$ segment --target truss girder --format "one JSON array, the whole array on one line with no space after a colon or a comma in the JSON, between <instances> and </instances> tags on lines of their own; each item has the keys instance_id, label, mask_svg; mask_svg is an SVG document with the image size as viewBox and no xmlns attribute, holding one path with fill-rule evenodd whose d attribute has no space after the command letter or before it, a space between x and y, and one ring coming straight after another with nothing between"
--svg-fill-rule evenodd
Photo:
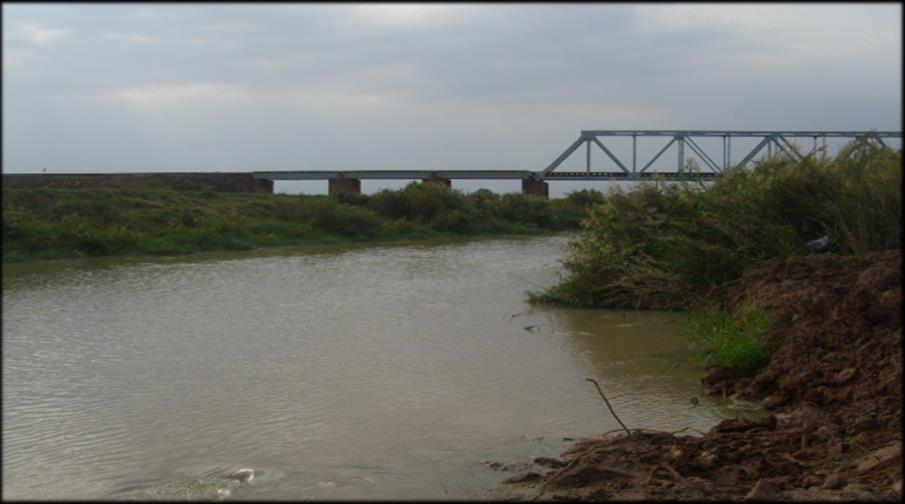
<instances>
[{"instance_id":1,"label":"truss girder","mask_svg":"<svg viewBox=\"0 0 905 504\"><path fill-rule=\"evenodd\" d=\"M716 172L720 172L721 170L711 158L694 142L692 138L686 136L685 140L694 152L710 167L712 171Z\"/></svg>"},{"instance_id":2,"label":"truss girder","mask_svg":"<svg viewBox=\"0 0 905 504\"><path fill-rule=\"evenodd\" d=\"M670 147L674 143L678 140L674 138L668 142L648 163L644 165L640 171L641 173L645 173L648 168Z\"/></svg>"},{"instance_id":3,"label":"truss girder","mask_svg":"<svg viewBox=\"0 0 905 504\"><path fill-rule=\"evenodd\" d=\"M800 153L795 145L790 142L787 138L783 136L779 136L778 139L788 148L788 152L799 161L804 159L804 156ZM787 149L782 149L785 151ZM782 145L779 146L782 148Z\"/></svg>"},{"instance_id":4,"label":"truss girder","mask_svg":"<svg viewBox=\"0 0 905 504\"><path fill-rule=\"evenodd\" d=\"M647 175L647 170L674 144L678 145L677 163L674 171L658 172L662 174L680 173L685 169L684 149L686 145L698 156L712 173L718 173L732 166L732 138L760 138L760 140L735 166L744 167L767 147L771 154L774 145L782 153L799 161L807 158L789 138L813 138L814 146L809 155L817 153L817 140L821 137L825 148L827 138L849 138L861 143L877 142L882 148L890 148L883 138L901 138L901 132L893 131L798 131L789 130L767 131L755 130L751 131L733 130L584 130L579 137L545 169L536 173L537 179L560 178L555 170L567 160L576 149L584 142L587 146L587 165L584 178L595 178L591 173L610 173L608 172L593 172L591 165L591 143L596 144L619 169L630 178L641 178ZM666 137L671 139L657 153L638 170L637 143L638 137ZM631 168L601 141L602 137L632 137ZM722 138L722 167L693 138ZM569 172L571 178L577 172Z\"/></svg>"},{"instance_id":5,"label":"truss girder","mask_svg":"<svg viewBox=\"0 0 905 504\"><path fill-rule=\"evenodd\" d=\"M591 138L595 143L618 165L623 172L628 173L629 171L619 159L601 142L596 138Z\"/></svg>"}]
</instances>

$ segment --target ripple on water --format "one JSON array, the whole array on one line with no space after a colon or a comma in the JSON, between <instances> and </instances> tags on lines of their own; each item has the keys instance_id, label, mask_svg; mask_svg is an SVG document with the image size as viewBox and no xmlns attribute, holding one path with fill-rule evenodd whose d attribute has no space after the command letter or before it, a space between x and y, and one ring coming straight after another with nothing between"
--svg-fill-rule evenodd
<instances>
[{"instance_id":1,"label":"ripple on water","mask_svg":"<svg viewBox=\"0 0 905 504\"><path fill-rule=\"evenodd\" d=\"M107 497L118 500L212 500L217 501L241 497L244 490L257 475L253 469L244 468L238 470L206 475L196 479L188 479L180 478L161 480L156 480L128 486L110 493Z\"/></svg>"},{"instance_id":2,"label":"ripple on water","mask_svg":"<svg viewBox=\"0 0 905 504\"><path fill-rule=\"evenodd\" d=\"M695 376L672 373L651 354L681 350L671 315L528 307L523 293L554 282L559 272L549 264L564 254L567 236L526 240L497 240L438 246L353 249L314 254L300 252L224 254L173 259L91 260L3 277L3 490L5 498L85 498L222 500L236 498L443 498L459 494L498 482L498 475L480 465L479 460L556 455L559 448L525 441L536 438L589 437L618 427L585 377L597 378L622 419L631 427L679 429L688 425L704 430L723 416L720 404L704 399L694 408L687 399L701 389ZM223 475L254 467L254 477L244 481ZM242 466L210 468L221 461L241 461Z\"/></svg>"}]
</instances>

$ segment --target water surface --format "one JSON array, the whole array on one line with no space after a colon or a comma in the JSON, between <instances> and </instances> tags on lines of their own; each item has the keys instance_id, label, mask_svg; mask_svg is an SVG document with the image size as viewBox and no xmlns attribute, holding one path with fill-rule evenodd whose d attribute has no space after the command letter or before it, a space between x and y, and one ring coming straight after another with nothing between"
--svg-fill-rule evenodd
<instances>
[{"instance_id":1,"label":"water surface","mask_svg":"<svg viewBox=\"0 0 905 504\"><path fill-rule=\"evenodd\" d=\"M678 314L529 308L523 293L556 282L567 250L567 236L552 237L409 246L293 248L237 253L213 253L181 258L113 258L4 265L3 286L3 498L10 499L453 499L476 498L513 473L488 469L485 461L516 462L560 454L570 444L562 438L590 437L618 427L585 377L597 378L622 420L631 427L674 430L689 426L702 430L738 412L711 398L693 407L689 397L700 395L699 373L687 363L688 349L678 334Z\"/></svg>"}]
</instances>

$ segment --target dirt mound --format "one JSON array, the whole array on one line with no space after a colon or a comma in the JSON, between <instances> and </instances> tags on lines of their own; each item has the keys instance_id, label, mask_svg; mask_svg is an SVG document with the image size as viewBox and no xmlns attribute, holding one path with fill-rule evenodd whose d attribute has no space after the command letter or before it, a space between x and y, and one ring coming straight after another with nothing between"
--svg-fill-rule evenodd
<instances>
[{"instance_id":1,"label":"dirt mound","mask_svg":"<svg viewBox=\"0 0 905 504\"><path fill-rule=\"evenodd\" d=\"M739 397L760 402L775 413L761 420L726 420L699 438L654 431L633 431L631 435L610 435L578 444L564 454L569 463L530 488L538 497L560 499L781 500L898 500L902 494L902 285L901 250L854 257L821 255L773 260L747 274L724 291L725 304L733 310L749 299L770 310L777 319L766 336L778 345L769 365L752 377L741 377L726 368L713 369L702 381L709 393L735 392Z\"/></svg>"}]
</instances>

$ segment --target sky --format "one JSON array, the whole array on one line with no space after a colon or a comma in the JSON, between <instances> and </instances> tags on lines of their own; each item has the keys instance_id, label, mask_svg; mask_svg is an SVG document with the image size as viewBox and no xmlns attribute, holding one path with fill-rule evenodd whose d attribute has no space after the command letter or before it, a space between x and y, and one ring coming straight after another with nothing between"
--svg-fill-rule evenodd
<instances>
[{"instance_id":1,"label":"sky","mask_svg":"<svg viewBox=\"0 0 905 504\"><path fill-rule=\"evenodd\" d=\"M902 130L902 6L898 3L755 4L719 3L438 4L250 3L149 4L135 3L3 3L3 173L84 173L174 171L226 171L429 169L543 170L586 129L817 130ZM518 190L518 182L454 181L452 185L469 191L481 186L503 191ZM278 183L278 191L325 192L325 182ZM363 181L364 192L400 186L400 181ZM665 142L641 148L652 154ZM584 162L579 152L567 164Z\"/></svg>"}]
</instances>

